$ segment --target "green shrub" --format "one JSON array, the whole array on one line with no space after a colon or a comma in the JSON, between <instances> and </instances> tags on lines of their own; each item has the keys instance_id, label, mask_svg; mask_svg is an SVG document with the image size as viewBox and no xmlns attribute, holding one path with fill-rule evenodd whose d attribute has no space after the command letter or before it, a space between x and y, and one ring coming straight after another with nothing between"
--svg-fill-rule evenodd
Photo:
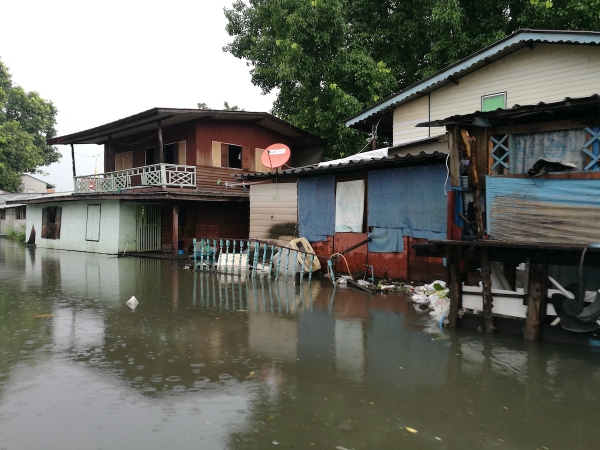
<instances>
[{"instance_id":1,"label":"green shrub","mask_svg":"<svg viewBox=\"0 0 600 450\"><path fill-rule=\"evenodd\" d=\"M21 225L17 228L16 228L12 226L8 226L5 231L5 236L6 238L15 240L21 242L25 242L25 238L26 234L25 229L25 225Z\"/></svg>"}]
</instances>

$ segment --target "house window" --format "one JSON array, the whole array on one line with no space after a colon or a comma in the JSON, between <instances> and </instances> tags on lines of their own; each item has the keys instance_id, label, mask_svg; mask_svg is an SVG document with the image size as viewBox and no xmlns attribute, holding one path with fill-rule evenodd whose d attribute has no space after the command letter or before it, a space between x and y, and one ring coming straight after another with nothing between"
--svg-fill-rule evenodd
<instances>
[{"instance_id":1,"label":"house window","mask_svg":"<svg viewBox=\"0 0 600 450\"><path fill-rule=\"evenodd\" d=\"M26 220L26 207L17 207L15 211L15 219L18 220Z\"/></svg>"},{"instance_id":2,"label":"house window","mask_svg":"<svg viewBox=\"0 0 600 450\"><path fill-rule=\"evenodd\" d=\"M155 160L155 155L154 151L155 151L153 147L149 148L145 148L145 165L152 165L156 163Z\"/></svg>"},{"instance_id":3,"label":"house window","mask_svg":"<svg viewBox=\"0 0 600 450\"><path fill-rule=\"evenodd\" d=\"M42 227L41 238L46 239L60 239L62 210L62 207L47 207L42 209Z\"/></svg>"},{"instance_id":4,"label":"house window","mask_svg":"<svg viewBox=\"0 0 600 450\"><path fill-rule=\"evenodd\" d=\"M6 220L6 213L5 209L0 209L0 220Z\"/></svg>"},{"instance_id":5,"label":"house window","mask_svg":"<svg viewBox=\"0 0 600 450\"><path fill-rule=\"evenodd\" d=\"M167 144L163 147L165 163L170 164L186 165L186 140L178 142Z\"/></svg>"},{"instance_id":6,"label":"house window","mask_svg":"<svg viewBox=\"0 0 600 450\"><path fill-rule=\"evenodd\" d=\"M489 111L493 111L497 109L502 109L506 108L506 92L501 92L503 93L498 93L489 95L481 96L481 111L484 112Z\"/></svg>"},{"instance_id":7,"label":"house window","mask_svg":"<svg viewBox=\"0 0 600 450\"><path fill-rule=\"evenodd\" d=\"M511 174L523 174L528 172L532 175L562 171L570 169L576 171L600 171L600 127L589 127L582 129L560 130L545 132L505 135L495 135L490 138L491 173L496 175Z\"/></svg>"},{"instance_id":8,"label":"house window","mask_svg":"<svg viewBox=\"0 0 600 450\"><path fill-rule=\"evenodd\" d=\"M86 241L99 241L100 227L101 209L101 205L88 205L87 208L86 236Z\"/></svg>"},{"instance_id":9,"label":"house window","mask_svg":"<svg viewBox=\"0 0 600 450\"><path fill-rule=\"evenodd\" d=\"M244 147L239 145L219 142L213 142L212 145L213 166L218 167L225 167L248 170L253 170L250 161L252 156L249 147Z\"/></svg>"}]
</instances>

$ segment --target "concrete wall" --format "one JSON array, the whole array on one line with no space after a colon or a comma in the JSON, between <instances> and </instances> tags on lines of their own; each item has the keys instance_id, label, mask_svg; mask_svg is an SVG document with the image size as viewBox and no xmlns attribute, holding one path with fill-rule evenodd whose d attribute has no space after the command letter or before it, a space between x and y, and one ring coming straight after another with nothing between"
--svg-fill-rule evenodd
<instances>
[{"instance_id":1,"label":"concrete wall","mask_svg":"<svg viewBox=\"0 0 600 450\"><path fill-rule=\"evenodd\" d=\"M0 234L5 234L7 228L11 226L17 228L26 223L26 220L18 220L14 217L16 217L16 208L5 208L5 219L0 219Z\"/></svg>"},{"instance_id":2,"label":"concrete wall","mask_svg":"<svg viewBox=\"0 0 600 450\"><path fill-rule=\"evenodd\" d=\"M37 247L114 254L124 251L128 239L135 240L136 232L136 209L135 204L123 203L116 200L107 200L101 201L83 199L79 201L59 202L27 205L27 217L26 234L28 238L32 227L35 226ZM41 238L42 224L42 209L54 206L62 208L62 213L60 239L45 239ZM87 205L101 205L100 226L99 242L86 240L87 212ZM128 251L135 251L135 243L129 242Z\"/></svg>"},{"instance_id":3,"label":"concrete wall","mask_svg":"<svg viewBox=\"0 0 600 450\"><path fill-rule=\"evenodd\" d=\"M397 107L394 111L394 145L444 133L445 128L413 128L417 123L445 118L455 115L472 113L481 109L481 96L506 92L506 106L510 108L516 104L525 105L562 100L566 97L583 97L600 93L600 50L594 46L547 44L535 44L533 50L526 47L458 79L459 85L450 83L430 93L428 99L427 95Z\"/></svg>"}]
</instances>

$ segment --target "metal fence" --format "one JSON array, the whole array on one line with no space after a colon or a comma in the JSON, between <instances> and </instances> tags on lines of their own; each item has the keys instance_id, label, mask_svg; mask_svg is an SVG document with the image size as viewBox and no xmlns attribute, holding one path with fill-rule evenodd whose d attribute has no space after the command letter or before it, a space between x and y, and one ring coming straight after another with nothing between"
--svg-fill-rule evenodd
<instances>
[{"instance_id":1,"label":"metal fence","mask_svg":"<svg viewBox=\"0 0 600 450\"><path fill-rule=\"evenodd\" d=\"M280 275L286 277L293 276L299 271L300 282L306 274L310 282L312 278L313 270L318 264L317 255L292 248L279 246L253 240L248 240L204 238L200 239L193 239L194 270L209 270L221 273L238 275L247 274L253 277L260 276L271 276L277 279Z\"/></svg>"}]
</instances>

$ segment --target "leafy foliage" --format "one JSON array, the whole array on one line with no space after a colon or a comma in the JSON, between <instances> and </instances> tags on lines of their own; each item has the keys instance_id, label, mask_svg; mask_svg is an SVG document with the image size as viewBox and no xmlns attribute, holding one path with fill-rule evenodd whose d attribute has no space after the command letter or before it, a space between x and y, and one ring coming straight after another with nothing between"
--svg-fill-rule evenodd
<instances>
[{"instance_id":1,"label":"leafy foliage","mask_svg":"<svg viewBox=\"0 0 600 450\"><path fill-rule=\"evenodd\" d=\"M59 160L61 155L55 148L46 144L46 140L56 135L55 127L57 110L52 103L41 98L37 92L26 92L20 87L13 84L11 77L6 66L0 60L0 189L17 193L21 187L21 173L35 173L38 167L48 165Z\"/></svg>"},{"instance_id":2,"label":"leafy foliage","mask_svg":"<svg viewBox=\"0 0 600 450\"><path fill-rule=\"evenodd\" d=\"M12 226L8 226L5 231L5 237L9 239L15 240L19 242L25 242L26 233L25 226L26 225L21 225L17 228L16 228Z\"/></svg>"},{"instance_id":3,"label":"leafy foliage","mask_svg":"<svg viewBox=\"0 0 600 450\"><path fill-rule=\"evenodd\" d=\"M251 67L252 82L266 93L279 90L272 111L281 118L322 137L328 142L326 157L331 158L353 154L365 145L365 137L343 125L346 119L390 95L523 27L553 29L600 29L600 0L313 0L238 0L224 12L228 22L226 29L234 40L223 49L241 59L246 59Z\"/></svg>"},{"instance_id":4,"label":"leafy foliage","mask_svg":"<svg viewBox=\"0 0 600 450\"><path fill-rule=\"evenodd\" d=\"M223 110L228 111L243 111L245 110L241 108L237 105L230 106L228 102L224 100L224 103ZM197 104L198 109L210 110L211 108L206 104L208 103L201 102Z\"/></svg>"}]
</instances>

